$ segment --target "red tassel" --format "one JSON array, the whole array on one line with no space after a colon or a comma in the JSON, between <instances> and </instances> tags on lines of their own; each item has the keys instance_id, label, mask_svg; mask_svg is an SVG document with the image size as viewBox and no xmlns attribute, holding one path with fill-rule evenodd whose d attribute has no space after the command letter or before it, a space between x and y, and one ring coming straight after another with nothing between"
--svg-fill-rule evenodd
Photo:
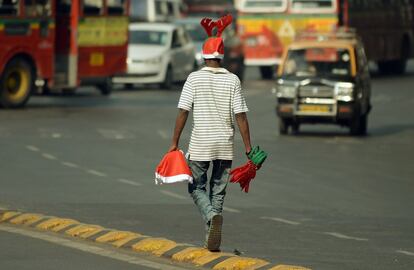
<instances>
[{"instance_id":1,"label":"red tassel","mask_svg":"<svg viewBox=\"0 0 414 270\"><path fill-rule=\"evenodd\" d=\"M249 189L249 185L251 181L255 178L256 174L257 168L251 161L249 161L244 165L234 169L230 172L231 177L230 182L235 183L239 183L241 188L244 192L248 193Z\"/></svg>"}]
</instances>

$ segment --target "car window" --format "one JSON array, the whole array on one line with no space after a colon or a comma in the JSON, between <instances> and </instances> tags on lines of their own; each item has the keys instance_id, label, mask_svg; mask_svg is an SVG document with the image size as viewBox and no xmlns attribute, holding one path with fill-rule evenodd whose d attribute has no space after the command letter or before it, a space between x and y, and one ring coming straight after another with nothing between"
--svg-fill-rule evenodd
<instances>
[{"instance_id":1,"label":"car window","mask_svg":"<svg viewBox=\"0 0 414 270\"><path fill-rule=\"evenodd\" d=\"M177 48L182 46L182 37L180 37L180 35L177 29L176 28L173 32L172 41L172 45L171 43L172 48Z\"/></svg>"},{"instance_id":2,"label":"car window","mask_svg":"<svg viewBox=\"0 0 414 270\"><path fill-rule=\"evenodd\" d=\"M129 33L129 43L131 44L148 45L153 45L166 46L168 37L167 32L161 31L136 30L131 30Z\"/></svg>"},{"instance_id":3,"label":"car window","mask_svg":"<svg viewBox=\"0 0 414 270\"><path fill-rule=\"evenodd\" d=\"M301 49L289 50L285 64L283 74L286 75L292 75L301 77L332 76L336 77L339 76L350 76L351 72L350 63L350 54L347 49L329 48L307 48L305 49Z\"/></svg>"}]
</instances>

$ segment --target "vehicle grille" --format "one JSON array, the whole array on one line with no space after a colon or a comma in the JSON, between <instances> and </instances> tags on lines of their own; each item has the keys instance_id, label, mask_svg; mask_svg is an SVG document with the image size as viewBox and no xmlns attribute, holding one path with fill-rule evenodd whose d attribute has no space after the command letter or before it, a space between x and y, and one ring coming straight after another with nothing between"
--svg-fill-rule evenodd
<instances>
[{"instance_id":1,"label":"vehicle grille","mask_svg":"<svg viewBox=\"0 0 414 270\"><path fill-rule=\"evenodd\" d=\"M302 97L333 97L334 95L334 91L333 87L322 85L304 85L306 86L301 86L299 90L299 96Z\"/></svg>"}]
</instances>

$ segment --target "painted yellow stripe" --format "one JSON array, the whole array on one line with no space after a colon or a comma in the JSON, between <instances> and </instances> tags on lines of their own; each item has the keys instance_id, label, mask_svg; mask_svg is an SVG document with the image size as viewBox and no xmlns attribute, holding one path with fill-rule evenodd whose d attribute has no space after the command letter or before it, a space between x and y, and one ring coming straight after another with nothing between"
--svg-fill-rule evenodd
<instances>
[{"instance_id":1,"label":"painted yellow stripe","mask_svg":"<svg viewBox=\"0 0 414 270\"><path fill-rule=\"evenodd\" d=\"M193 259L193 263L199 266L201 266L206 264L210 262L223 256L236 256L232 253L227 253L217 252L213 252L215 253L211 253L205 256L200 257L194 260Z\"/></svg>"},{"instance_id":2,"label":"painted yellow stripe","mask_svg":"<svg viewBox=\"0 0 414 270\"><path fill-rule=\"evenodd\" d=\"M36 226L36 228L44 230L49 230L55 232L59 231L73 224L81 224L77 221L72 219L52 218L43 222L42 222Z\"/></svg>"},{"instance_id":3,"label":"painted yellow stripe","mask_svg":"<svg viewBox=\"0 0 414 270\"><path fill-rule=\"evenodd\" d=\"M27 214L23 214L12 219L8 222L17 225L30 225L40 220L43 216L38 214L34 214L28 213Z\"/></svg>"},{"instance_id":4,"label":"painted yellow stripe","mask_svg":"<svg viewBox=\"0 0 414 270\"><path fill-rule=\"evenodd\" d=\"M208 255L212 253L205 248L189 247L177 253L172 256L172 259L179 262L192 262L200 258Z\"/></svg>"},{"instance_id":5,"label":"painted yellow stripe","mask_svg":"<svg viewBox=\"0 0 414 270\"><path fill-rule=\"evenodd\" d=\"M83 238L84 239L89 237L103 230L104 228L100 226L96 225L92 225L82 224L80 225L75 227L68 230L66 233L67 234L71 236Z\"/></svg>"},{"instance_id":6,"label":"painted yellow stripe","mask_svg":"<svg viewBox=\"0 0 414 270\"><path fill-rule=\"evenodd\" d=\"M311 269L299 266L289 265L278 265L274 267L268 270L311 270Z\"/></svg>"},{"instance_id":7,"label":"painted yellow stripe","mask_svg":"<svg viewBox=\"0 0 414 270\"><path fill-rule=\"evenodd\" d=\"M232 257L218 264L213 267L214 270L238 270L253 269L257 269L257 268L265 265L269 263L265 261L264 260L252 258L238 257Z\"/></svg>"},{"instance_id":8,"label":"painted yellow stripe","mask_svg":"<svg viewBox=\"0 0 414 270\"><path fill-rule=\"evenodd\" d=\"M14 216L16 216L20 214L21 214L21 212L13 211L5 211L7 212L3 212L0 216L0 222L1 222Z\"/></svg>"},{"instance_id":9,"label":"painted yellow stripe","mask_svg":"<svg viewBox=\"0 0 414 270\"><path fill-rule=\"evenodd\" d=\"M140 234L132 233L133 232L119 231L111 231L113 232L108 232L108 233L99 237L95 240L96 242L105 243L109 243L116 242L122 240L123 240L126 238L137 237L141 236Z\"/></svg>"},{"instance_id":10,"label":"painted yellow stripe","mask_svg":"<svg viewBox=\"0 0 414 270\"><path fill-rule=\"evenodd\" d=\"M132 246L132 249L136 251L149 252L155 255L160 256L167 251L177 246L177 243L173 241L163 238L148 238L143 240Z\"/></svg>"}]
</instances>

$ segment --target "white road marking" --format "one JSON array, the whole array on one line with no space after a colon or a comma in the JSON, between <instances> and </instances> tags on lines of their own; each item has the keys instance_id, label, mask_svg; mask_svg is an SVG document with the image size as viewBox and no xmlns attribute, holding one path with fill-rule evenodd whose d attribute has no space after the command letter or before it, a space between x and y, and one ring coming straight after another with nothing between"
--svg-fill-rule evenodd
<instances>
[{"instance_id":1,"label":"white road marking","mask_svg":"<svg viewBox=\"0 0 414 270\"><path fill-rule=\"evenodd\" d=\"M170 191L165 190L161 190L159 191L165 195L178 199L184 200L188 198L183 196Z\"/></svg>"},{"instance_id":2,"label":"white road marking","mask_svg":"<svg viewBox=\"0 0 414 270\"><path fill-rule=\"evenodd\" d=\"M162 139L168 139L169 137L167 133L165 132L167 131L162 130L158 130L157 132Z\"/></svg>"},{"instance_id":3,"label":"white road marking","mask_svg":"<svg viewBox=\"0 0 414 270\"><path fill-rule=\"evenodd\" d=\"M125 179L118 179L118 181L124 184L126 184L134 186L141 186L142 184L132 181Z\"/></svg>"},{"instance_id":4,"label":"white road marking","mask_svg":"<svg viewBox=\"0 0 414 270\"><path fill-rule=\"evenodd\" d=\"M61 138L62 136L62 134L58 133L52 133L51 136L53 138L58 139L56 138Z\"/></svg>"},{"instance_id":5,"label":"white road marking","mask_svg":"<svg viewBox=\"0 0 414 270\"><path fill-rule=\"evenodd\" d=\"M40 149L36 147L31 145L27 145L26 148L31 151L36 152L40 151Z\"/></svg>"},{"instance_id":6,"label":"white road marking","mask_svg":"<svg viewBox=\"0 0 414 270\"><path fill-rule=\"evenodd\" d=\"M107 129L98 129L98 132L104 137L110 139L120 140L128 138L133 138L134 136L126 131L115 130Z\"/></svg>"},{"instance_id":7,"label":"white road marking","mask_svg":"<svg viewBox=\"0 0 414 270\"><path fill-rule=\"evenodd\" d=\"M412 252L402 250L398 250L395 252L410 256L414 256L414 253Z\"/></svg>"},{"instance_id":8,"label":"white road marking","mask_svg":"<svg viewBox=\"0 0 414 270\"><path fill-rule=\"evenodd\" d=\"M240 210L228 207L223 207L223 210L228 212L235 213L241 213L241 211Z\"/></svg>"},{"instance_id":9,"label":"white road marking","mask_svg":"<svg viewBox=\"0 0 414 270\"><path fill-rule=\"evenodd\" d=\"M298 222L289 220L281 218L273 217L261 217L261 219L274 221L283 223L291 225L299 225L302 223Z\"/></svg>"},{"instance_id":10,"label":"white road marking","mask_svg":"<svg viewBox=\"0 0 414 270\"><path fill-rule=\"evenodd\" d=\"M46 153L42 153L42 157L43 157L50 160L57 160L57 157L54 156L50 154Z\"/></svg>"},{"instance_id":11,"label":"white road marking","mask_svg":"<svg viewBox=\"0 0 414 270\"><path fill-rule=\"evenodd\" d=\"M107 177L107 175L105 173L94 170L87 170L88 173L96 176L103 177Z\"/></svg>"},{"instance_id":12,"label":"white road marking","mask_svg":"<svg viewBox=\"0 0 414 270\"><path fill-rule=\"evenodd\" d=\"M337 238L350 240L363 241L367 241L370 239L356 237L348 236L340 233L334 232L326 232L323 234L326 234Z\"/></svg>"},{"instance_id":13,"label":"white road marking","mask_svg":"<svg viewBox=\"0 0 414 270\"><path fill-rule=\"evenodd\" d=\"M125 254L118 251L107 248L102 248L98 246L68 239L63 238L42 232L39 232L31 230L26 230L3 225L0 225L0 230L3 231L42 240L55 244L66 247L101 256L106 257L120 261L126 262L132 264L147 267L154 269L167 270L183 270L185 269L167 264L164 264L140 258L136 256Z\"/></svg>"},{"instance_id":14,"label":"white road marking","mask_svg":"<svg viewBox=\"0 0 414 270\"><path fill-rule=\"evenodd\" d=\"M73 163L67 162L61 162L62 165L72 168L79 168L79 165Z\"/></svg>"}]
</instances>

